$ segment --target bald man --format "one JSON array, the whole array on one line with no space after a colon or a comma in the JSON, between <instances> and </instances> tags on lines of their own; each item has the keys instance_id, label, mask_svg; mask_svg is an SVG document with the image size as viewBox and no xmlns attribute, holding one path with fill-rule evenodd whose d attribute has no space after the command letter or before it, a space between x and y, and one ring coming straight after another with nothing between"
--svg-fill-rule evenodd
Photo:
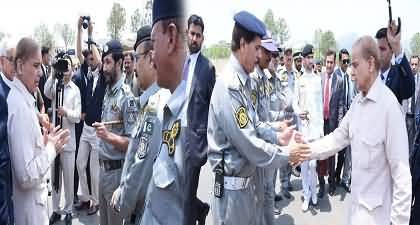
<instances>
[{"instance_id":1,"label":"bald man","mask_svg":"<svg viewBox=\"0 0 420 225\"><path fill-rule=\"evenodd\" d=\"M368 224L372 225L393 224L409 224L411 197L411 178L408 160L408 148L407 133L401 108L397 99L390 89L378 78L379 72L378 48L372 37L364 36L356 41L352 49L352 72L360 92L355 98L349 110L336 130L323 138L309 144L312 152L311 159L324 159L336 153L350 144L352 149L353 177L351 186L351 201L346 224Z\"/></svg>"}]
</instances>

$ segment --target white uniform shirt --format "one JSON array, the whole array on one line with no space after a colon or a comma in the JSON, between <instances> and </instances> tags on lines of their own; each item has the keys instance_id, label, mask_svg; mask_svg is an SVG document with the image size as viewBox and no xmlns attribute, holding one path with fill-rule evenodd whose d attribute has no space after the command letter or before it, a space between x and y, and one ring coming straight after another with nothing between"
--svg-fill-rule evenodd
<instances>
[{"instance_id":1,"label":"white uniform shirt","mask_svg":"<svg viewBox=\"0 0 420 225\"><path fill-rule=\"evenodd\" d=\"M409 224L411 204L411 179L408 156L408 140L405 122L401 107L393 93L378 77L365 97L360 92L355 98L349 110L336 130L324 138L309 145L313 153L311 158L324 159L338 152L350 144L352 151L352 171L351 198L347 224L357 225L364 224L374 225L393 224Z\"/></svg>"},{"instance_id":2,"label":"white uniform shirt","mask_svg":"<svg viewBox=\"0 0 420 225\"><path fill-rule=\"evenodd\" d=\"M35 225L48 224L47 199L48 190L47 192L46 176L56 155L54 146L50 145L44 145L43 138L37 115L37 111L34 98L19 79L14 79L13 86L10 91L7 99L8 105L8 124L7 122L9 148L11 159L13 179L13 197L14 205L15 223L21 225Z\"/></svg>"}]
</instances>

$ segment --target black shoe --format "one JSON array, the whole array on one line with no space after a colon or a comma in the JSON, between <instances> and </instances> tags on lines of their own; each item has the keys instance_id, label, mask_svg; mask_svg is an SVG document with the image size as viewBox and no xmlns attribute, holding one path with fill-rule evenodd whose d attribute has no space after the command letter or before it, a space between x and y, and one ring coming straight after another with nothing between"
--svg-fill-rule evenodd
<instances>
[{"instance_id":1,"label":"black shoe","mask_svg":"<svg viewBox=\"0 0 420 225\"><path fill-rule=\"evenodd\" d=\"M344 189L347 193L350 193L351 192L351 188L349 184L342 183L342 185Z\"/></svg>"},{"instance_id":2,"label":"black shoe","mask_svg":"<svg viewBox=\"0 0 420 225\"><path fill-rule=\"evenodd\" d=\"M285 198L290 199L291 199L292 196L291 195L289 191L287 190L282 190L282 194Z\"/></svg>"},{"instance_id":3,"label":"black shoe","mask_svg":"<svg viewBox=\"0 0 420 225\"><path fill-rule=\"evenodd\" d=\"M292 168L292 174L296 177L300 177L301 173L300 171L300 167L294 167L296 168Z\"/></svg>"},{"instance_id":4,"label":"black shoe","mask_svg":"<svg viewBox=\"0 0 420 225\"><path fill-rule=\"evenodd\" d=\"M317 195L318 197L318 199L320 199L324 197L325 189L323 185L320 185L319 191Z\"/></svg>"},{"instance_id":5,"label":"black shoe","mask_svg":"<svg viewBox=\"0 0 420 225\"><path fill-rule=\"evenodd\" d=\"M99 205L95 205L91 207L88 209L87 215L93 215L97 213L99 209Z\"/></svg>"},{"instance_id":6,"label":"black shoe","mask_svg":"<svg viewBox=\"0 0 420 225\"><path fill-rule=\"evenodd\" d=\"M64 219L65 225L71 225L72 223L72 214L71 213L67 213Z\"/></svg>"},{"instance_id":7,"label":"black shoe","mask_svg":"<svg viewBox=\"0 0 420 225\"><path fill-rule=\"evenodd\" d=\"M333 196L335 193L335 189L336 189L335 185L331 185L330 183L329 187L329 191L328 192L330 196Z\"/></svg>"},{"instance_id":8,"label":"black shoe","mask_svg":"<svg viewBox=\"0 0 420 225\"><path fill-rule=\"evenodd\" d=\"M274 198L275 202L282 201L283 199L281 195L276 194Z\"/></svg>"},{"instance_id":9,"label":"black shoe","mask_svg":"<svg viewBox=\"0 0 420 225\"><path fill-rule=\"evenodd\" d=\"M61 215L55 212L53 212L49 220L49 225L52 225L57 222L60 221L61 217Z\"/></svg>"},{"instance_id":10,"label":"black shoe","mask_svg":"<svg viewBox=\"0 0 420 225\"><path fill-rule=\"evenodd\" d=\"M274 207L274 214L276 215L280 215L281 214L281 210L276 207Z\"/></svg>"},{"instance_id":11,"label":"black shoe","mask_svg":"<svg viewBox=\"0 0 420 225\"><path fill-rule=\"evenodd\" d=\"M82 210L89 209L90 207L90 202L88 201L85 202L81 201L79 202L78 203L74 205L74 208L79 211Z\"/></svg>"},{"instance_id":12,"label":"black shoe","mask_svg":"<svg viewBox=\"0 0 420 225\"><path fill-rule=\"evenodd\" d=\"M210 206L206 203L205 202L202 210L200 214L197 219L198 223L198 225L205 225L206 218L209 212Z\"/></svg>"}]
</instances>

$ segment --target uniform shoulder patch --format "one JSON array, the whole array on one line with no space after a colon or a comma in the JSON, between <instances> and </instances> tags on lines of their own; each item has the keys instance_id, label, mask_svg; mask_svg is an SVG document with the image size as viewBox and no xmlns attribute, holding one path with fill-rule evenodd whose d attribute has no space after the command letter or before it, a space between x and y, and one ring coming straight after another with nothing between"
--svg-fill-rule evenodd
<instances>
[{"instance_id":1,"label":"uniform shoulder patch","mask_svg":"<svg viewBox=\"0 0 420 225\"><path fill-rule=\"evenodd\" d=\"M235 114L236 121L238 125L241 129L247 126L249 119L246 108L244 106L240 106L237 110Z\"/></svg>"}]
</instances>

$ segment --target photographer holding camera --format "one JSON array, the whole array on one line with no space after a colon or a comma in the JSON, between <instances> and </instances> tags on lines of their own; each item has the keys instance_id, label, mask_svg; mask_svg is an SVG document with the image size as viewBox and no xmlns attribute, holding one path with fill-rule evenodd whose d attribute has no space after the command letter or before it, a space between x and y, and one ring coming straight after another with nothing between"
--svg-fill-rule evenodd
<instances>
[{"instance_id":1,"label":"photographer holding camera","mask_svg":"<svg viewBox=\"0 0 420 225\"><path fill-rule=\"evenodd\" d=\"M45 96L52 101L52 107L53 111L52 116L54 122L61 121L60 124L54 124L54 126L61 126L70 131L70 139L69 143L65 145L62 153L58 155L59 159L59 164L55 163L51 166L51 176L53 180L59 172L59 174L53 189L52 196L53 212L50 218L50 225L60 220L61 216L58 212L61 193L61 188L64 181L65 201L64 210L65 216L65 224L67 225L71 224L74 193L73 189L74 175L76 142L75 137L75 123L80 122L81 112L81 98L79 89L71 80L73 74L71 58L67 55L60 52L57 56L57 60L53 65L54 71L45 84L44 88Z\"/></svg>"},{"instance_id":2,"label":"photographer holding camera","mask_svg":"<svg viewBox=\"0 0 420 225\"><path fill-rule=\"evenodd\" d=\"M99 169L99 161L98 157L99 145L99 139L96 135L95 130L92 126L93 122L100 121L102 112L102 104L105 92L106 84L103 76L100 76L101 60L98 49L95 44L90 44L88 49L82 51L82 38L83 28L87 29L89 43L93 43L92 38L93 24L90 18L80 16L77 23L78 28L77 35L76 54L81 64L80 71L75 75L74 82L80 89L82 106L82 111L81 120L84 122L78 128L76 136L81 135L78 149L76 155L77 155L76 164L80 182L81 195L79 197L80 201L75 204L75 209L78 210L88 209L88 215L96 214L99 208L98 193ZM89 166L90 176L90 190L89 192L88 177L86 169ZM75 185L79 184L76 180ZM89 25L86 27L86 22Z\"/></svg>"}]
</instances>

